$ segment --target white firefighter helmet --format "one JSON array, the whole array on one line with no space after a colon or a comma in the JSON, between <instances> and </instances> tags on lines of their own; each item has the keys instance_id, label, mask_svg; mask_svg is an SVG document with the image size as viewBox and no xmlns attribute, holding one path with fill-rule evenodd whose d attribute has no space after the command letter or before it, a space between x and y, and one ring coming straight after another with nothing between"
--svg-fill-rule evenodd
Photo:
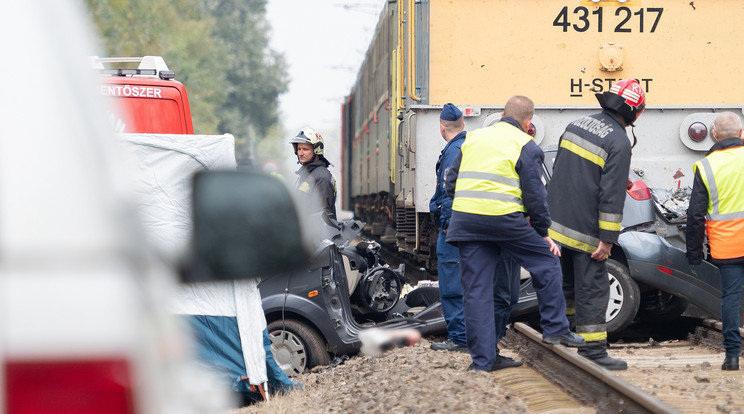
<instances>
[{"instance_id":1,"label":"white firefighter helmet","mask_svg":"<svg viewBox=\"0 0 744 414\"><path fill-rule=\"evenodd\" d=\"M314 154L321 156L323 156L324 145L322 136L314 129L309 127L306 127L301 130L298 133L295 137L290 140L290 144L292 144L296 155L297 151L297 144L301 143L305 143L309 144L313 146Z\"/></svg>"}]
</instances>

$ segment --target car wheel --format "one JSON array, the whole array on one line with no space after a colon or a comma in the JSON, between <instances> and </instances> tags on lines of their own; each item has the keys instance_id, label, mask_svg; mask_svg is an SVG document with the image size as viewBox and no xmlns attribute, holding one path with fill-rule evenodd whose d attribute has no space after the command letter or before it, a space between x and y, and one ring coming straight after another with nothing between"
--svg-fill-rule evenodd
<instances>
[{"instance_id":1,"label":"car wheel","mask_svg":"<svg viewBox=\"0 0 744 414\"><path fill-rule=\"evenodd\" d=\"M330 364L330 358L323 339L314 329L299 321L287 319L274 321L268 325L269 336L271 341L271 350L275 360L284 373L291 377L315 366Z\"/></svg>"},{"instance_id":2,"label":"car wheel","mask_svg":"<svg viewBox=\"0 0 744 414\"><path fill-rule=\"evenodd\" d=\"M606 314L607 330L608 334L616 333L624 329L632 323L638 311L640 303L640 291L638 286L635 281L631 278L628 268L616 260L607 259L607 269L610 288L610 292Z\"/></svg>"}]
</instances>

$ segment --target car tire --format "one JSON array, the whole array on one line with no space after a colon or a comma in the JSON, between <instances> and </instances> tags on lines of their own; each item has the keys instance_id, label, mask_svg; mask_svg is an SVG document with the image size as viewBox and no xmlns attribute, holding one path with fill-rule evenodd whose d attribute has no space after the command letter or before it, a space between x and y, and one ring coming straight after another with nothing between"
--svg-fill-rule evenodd
<instances>
[{"instance_id":1,"label":"car tire","mask_svg":"<svg viewBox=\"0 0 744 414\"><path fill-rule=\"evenodd\" d=\"M610 296L608 302L606 317L608 334L618 333L630 325L635 318L639 308L640 302L640 290L637 284L631 277L628 268L617 260L607 259L607 270L610 283Z\"/></svg>"},{"instance_id":2,"label":"car tire","mask_svg":"<svg viewBox=\"0 0 744 414\"><path fill-rule=\"evenodd\" d=\"M302 322L290 319L273 321L268 326L269 336L272 343L271 350L275 360L284 373L291 377L304 372L312 367L320 365L329 365L330 357L326 349L326 342L313 328Z\"/></svg>"}]
</instances>

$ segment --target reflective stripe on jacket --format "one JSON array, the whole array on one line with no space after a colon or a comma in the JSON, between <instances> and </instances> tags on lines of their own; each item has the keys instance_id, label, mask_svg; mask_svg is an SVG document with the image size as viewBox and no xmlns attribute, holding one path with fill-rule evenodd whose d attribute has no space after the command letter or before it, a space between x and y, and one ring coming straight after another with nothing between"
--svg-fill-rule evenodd
<instances>
[{"instance_id":1,"label":"reflective stripe on jacket","mask_svg":"<svg viewBox=\"0 0 744 414\"><path fill-rule=\"evenodd\" d=\"M456 183L453 210L467 213L496 216L517 212L525 212L519 180L515 167L524 145L531 141L531 137L519 129L505 122L500 122L490 127L480 129L469 133L461 148L462 158Z\"/></svg>"},{"instance_id":2,"label":"reflective stripe on jacket","mask_svg":"<svg viewBox=\"0 0 744 414\"><path fill-rule=\"evenodd\" d=\"M597 248L600 241L615 243L620 235L630 162L630 144L623 124L610 112L604 111L577 120L568 125L559 142L559 147L554 164L554 170L548 188L548 203L553 222L548 233L553 240L567 247L592 254Z\"/></svg>"},{"instance_id":3,"label":"reflective stripe on jacket","mask_svg":"<svg viewBox=\"0 0 744 414\"><path fill-rule=\"evenodd\" d=\"M731 148L715 151L696 163L693 168L701 177L708 191L709 199L706 220L706 232L708 236L712 258L718 259L728 259L744 257L744 147L739 146Z\"/></svg>"}]
</instances>

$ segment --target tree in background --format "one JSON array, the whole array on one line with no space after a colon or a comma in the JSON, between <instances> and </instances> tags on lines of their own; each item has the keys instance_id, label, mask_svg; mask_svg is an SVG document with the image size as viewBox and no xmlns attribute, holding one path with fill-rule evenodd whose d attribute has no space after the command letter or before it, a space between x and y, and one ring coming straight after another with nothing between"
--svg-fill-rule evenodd
<instances>
[{"instance_id":1,"label":"tree in background","mask_svg":"<svg viewBox=\"0 0 744 414\"><path fill-rule=\"evenodd\" d=\"M161 55L188 90L195 133L232 133L236 138L236 157L242 161L255 156L254 151L260 141L281 136L278 112L280 94L287 91L287 75L283 56L270 49L268 42L269 26L266 17L266 0L86 0L93 18L102 36L105 49L109 56L128 56ZM269 149L273 146L260 145Z\"/></svg>"},{"instance_id":2,"label":"tree in background","mask_svg":"<svg viewBox=\"0 0 744 414\"><path fill-rule=\"evenodd\" d=\"M258 142L265 137L274 125L278 123L279 95L287 91L287 75L284 61L282 56L270 49L268 37L270 30L266 17L266 0L203 0L205 8L215 20L212 34L228 52L228 59L225 63L227 67L227 99L224 105L219 127L224 131L244 131L249 139L256 137Z\"/></svg>"}]
</instances>

